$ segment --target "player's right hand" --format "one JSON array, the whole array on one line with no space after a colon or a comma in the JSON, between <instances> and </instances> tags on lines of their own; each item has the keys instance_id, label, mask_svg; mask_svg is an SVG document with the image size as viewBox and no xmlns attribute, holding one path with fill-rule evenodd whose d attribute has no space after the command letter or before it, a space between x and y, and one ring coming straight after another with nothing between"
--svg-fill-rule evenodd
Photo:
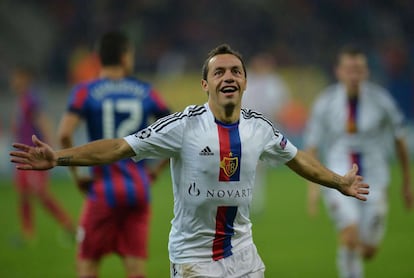
<instances>
[{"instance_id":1,"label":"player's right hand","mask_svg":"<svg viewBox=\"0 0 414 278\"><path fill-rule=\"evenodd\" d=\"M56 166L56 159L55 154L52 148L48 145L37 138L36 135L32 135L32 141L35 146L30 146L25 144L17 143L13 143L13 147L17 149L17 151L10 151L11 160L10 161L17 164L16 168L20 170L47 170L52 168Z\"/></svg>"}]
</instances>

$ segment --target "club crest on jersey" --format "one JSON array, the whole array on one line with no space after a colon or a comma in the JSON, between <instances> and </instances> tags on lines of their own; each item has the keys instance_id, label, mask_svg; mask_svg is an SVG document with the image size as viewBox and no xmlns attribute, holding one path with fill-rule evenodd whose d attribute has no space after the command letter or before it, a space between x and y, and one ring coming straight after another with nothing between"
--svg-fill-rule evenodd
<instances>
[{"instance_id":1,"label":"club crest on jersey","mask_svg":"<svg viewBox=\"0 0 414 278\"><path fill-rule=\"evenodd\" d=\"M220 163L220 167L223 171L226 176L231 177L237 171L239 162L238 157L232 157L232 155L230 152L230 157L224 157Z\"/></svg>"}]
</instances>

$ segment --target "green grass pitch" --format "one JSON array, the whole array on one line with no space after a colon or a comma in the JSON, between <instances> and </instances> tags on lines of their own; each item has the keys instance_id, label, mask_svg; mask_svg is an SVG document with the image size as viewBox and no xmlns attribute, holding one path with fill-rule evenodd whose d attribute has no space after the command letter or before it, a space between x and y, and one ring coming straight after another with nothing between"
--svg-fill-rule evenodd
<instances>
[{"instance_id":1,"label":"green grass pitch","mask_svg":"<svg viewBox=\"0 0 414 278\"><path fill-rule=\"evenodd\" d=\"M280 167L269 172L269 183L267 187L266 210L262 215L252 215L254 239L260 254L266 265L266 277L299 277L336 277L335 263L336 239L333 228L321 203L319 216L310 220L306 213L306 182L285 167ZM37 232L37 240L29 245L22 245L15 239L19 231L16 208L16 196L9 179L0 179L0 251L0 276L9 278L18 277L76 277L74 258L75 258L75 245L66 241L60 229L47 213L37 203L35 212ZM390 210L385 238L377 257L366 265L366 277L391 277L404 278L414 277L414 213L406 211L401 201L401 184L400 173L395 166L392 173L393 179L389 192ZM148 271L150 278L169 277L169 263L167 249L168 236L172 214L172 193L169 174L167 170L152 187L152 220L150 238L150 253ZM51 189L62 203L71 213L77 220L82 203L82 196L73 185L68 175L55 175ZM120 261L115 255L103 259L100 277L126 277Z\"/></svg>"}]
</instances>

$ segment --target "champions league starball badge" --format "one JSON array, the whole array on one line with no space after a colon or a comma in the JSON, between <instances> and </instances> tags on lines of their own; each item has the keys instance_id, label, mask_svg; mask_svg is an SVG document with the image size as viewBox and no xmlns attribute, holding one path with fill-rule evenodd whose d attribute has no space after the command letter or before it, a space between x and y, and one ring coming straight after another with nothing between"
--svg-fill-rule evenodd
<instances>
[{"instance_id":1,"label":"champions league starball badge","mask_svg":"<svg viewBox=\"0 0 414 278\"><path fill-rule=\"evenodd\" d=\"M149 137L150 137L151 133L151 129L150 128L146 128L144 129L139 131L134 135L140 139L145 139Z\"/></svg>"}]
</instances>

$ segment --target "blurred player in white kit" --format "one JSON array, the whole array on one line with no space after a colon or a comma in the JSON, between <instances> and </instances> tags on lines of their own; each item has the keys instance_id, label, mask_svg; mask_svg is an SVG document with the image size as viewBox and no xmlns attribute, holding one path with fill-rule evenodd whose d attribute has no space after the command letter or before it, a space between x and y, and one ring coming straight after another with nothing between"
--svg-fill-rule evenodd
<instances>
[{"instance_id":1,"label":"blurred player in white kit","mask_svg":"<svg viewBox=\"0 0 414 278\"><path fill-rule=\"evenodd\" d=\"M345 198L333 191L323 191L324 200L338 232L338 244L337 263L339 276L345 278L359 278L364 277L362 259L371 259L376 253L384 234L387 211L387 189L390 179L388 162L390 149L387 145L391 136L395 145L396 155L401 167L403 180L402 191L406 207L411 208L413 204L413 199L409 166L409 158L403 126L403 116L393 100L385 89L373 83L366 81L369 74L366 55L357 47L350 45L342 48L337 56L336 75L339 82L326 88L317 99L314 105L305 134L305 145L309 152L317 157L319 149L323 150L326 165L333 171L344 174L350 166L355 163L359 166L359 174L364 176L365 180L370 186L370 198L366 203L355 202L351 199ZM316 213L316 201L318 197L318 188L310 184L309 199L309 211L311 215Z\"/></svg>"}]
</instances>

